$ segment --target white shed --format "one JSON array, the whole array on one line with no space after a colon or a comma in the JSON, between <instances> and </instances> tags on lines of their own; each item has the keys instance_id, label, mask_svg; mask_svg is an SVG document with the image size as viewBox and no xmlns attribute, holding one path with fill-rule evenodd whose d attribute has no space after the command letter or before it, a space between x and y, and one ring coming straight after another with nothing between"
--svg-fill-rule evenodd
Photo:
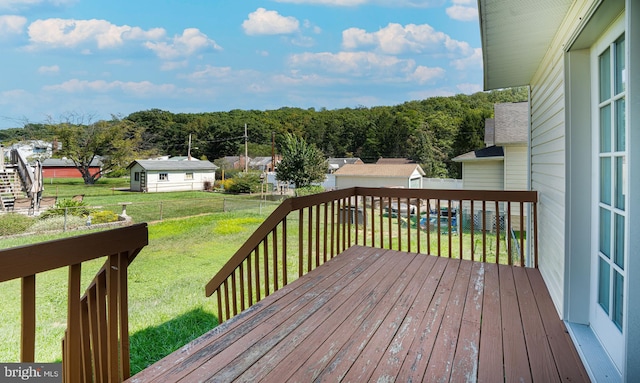
<instances>
[{"instance_id":1,"label":"white shed","mask_svg":"<svg viewBox=\"0 0 640 383\"><path fill-rule=\"evenodd\" d=\"M208 161L188 160L181 161L173 160L134 160L127 168L130 172L130 187L132 191L151 192L160 192L204 190L205 182L214 182L216 165Z\"/></svg>"},{"instance_id":2,"label":"white shed","mask_svg":"<svg viewBox=\"0 0 640 383\"><path fill-rule=\"evenodd\" d=\"M422 180L425 174L422 168L417 164L388 165L372 164L346 164L334 173L336 181L336 189L343 189L357 186L366 187L393 187L416 188L422 188Z\"/></svg>"}]
</instances>

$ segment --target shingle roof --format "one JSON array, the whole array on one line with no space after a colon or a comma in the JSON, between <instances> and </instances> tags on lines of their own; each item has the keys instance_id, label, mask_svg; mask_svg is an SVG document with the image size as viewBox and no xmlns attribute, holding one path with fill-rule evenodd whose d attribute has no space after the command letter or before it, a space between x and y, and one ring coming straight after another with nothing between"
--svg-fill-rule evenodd
<instances>
[{"instance_id":1,"label":"shingle roof","mask_svg":"<svg viewBox=\"0 0 640 383\"><path fill-rule=\"evenodd\" d=\"M423 177L425 174L421 167L417 164L400 164L402 165L394 164L346 164L334 173L337 176L346 176L344 175L352 176L375 177L375 176L382 177L400 177L405 178L410 176L417 170Z\"/></svg>"},{"instance_id":2,"label":"shingle roof","mask_svg":"<svg viewBox=\"0 0 640 383\"><path fill-rule=\"evenodd\" d=\"M469 152L456 157L451 160L459 162L479 160L500 159L504 159L504 152L502 146L492 146Z\"/></svg>"},{"instance_id":3,"label":"shingle roof","mask_svg":"<svg viewBox=\"0 0 640 383\"><path fill-rule=\"evenodd\" d=\"M146 170L168 170L166 171L175 170L214 170L218 167L209 161L183 161L161 160L137 160L128 165L128 169L132 167L137 163Z\"/></svg>"},{"instance_id":4,"label":"shingle roof","mask_svg":"<svg viewBox=\"0 0 640 383\"><path fill-rule=\"evenodd\" d=\"M521 102L519 103L503 103L494 105L495 125L495 135L494 144L499 145L521 143L527 143L528 139L528 128L529 124L528 111L528 102Z\"/></svg>"},{"instance_id":5,"label":"shingle roof","mask_svg":"<svg viewBox=\"0 0 640 383\"><path fill-rule=\"evenodd\" d=\"M69 159L48 158L42 161L42 167L76 167L73 161ZM94 158L90 164L91 167L97 167L102 166L102 162L98 158Z\"/></svg>"}]
</instances>

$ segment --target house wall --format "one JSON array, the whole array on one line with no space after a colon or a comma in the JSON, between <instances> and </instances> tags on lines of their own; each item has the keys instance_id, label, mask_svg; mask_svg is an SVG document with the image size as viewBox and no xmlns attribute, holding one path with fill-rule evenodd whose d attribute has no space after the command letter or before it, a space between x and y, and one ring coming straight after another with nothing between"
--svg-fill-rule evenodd
<instances>
[{"instance_id":1,"label":"house wall","mask_svg":"<svg viewBox=\"0 0 640 383\"><path fill-rule=\"evenodd\" d=\"M527 190L528 186L528 157L527 159L528 149L526 145L503 145L504 155L504 190Z\"/></svg>"},{"instance_id":2,"label":"house wall","mask_svg":"<svg viewBox=\"0 0 640 383\"><path fill-rule=\"evenodd\" d=\"M402 187L409 188L409 177L394 177L354 176L336 175L335 179L336 189L342 189L359 186L360 187Z\"/></svg>"},{"instance_id":3,"label":"house wall","mask_svg":"<svg viewBox=\"0 0 640 383\"><path fill-rule=\"evenodd\" d=\"M504 184L504 166L502 160L494 161L484 160L486 161L465 161L462 166L463 174L462 178L463 184L463 189L468 190L503 190Z\"/></svg>"},{"instance_id":4,"label":"house wall","mask_svg":"<svg viewBox=\"0 0 640 383\"><path fill-rule=\"evenodd\" d=\"M146 172L146 192L162 192L185 191L193 191L204 190L204 181L214 181L214 171L208 171L196 170L192 171L188 170L176 171L159 171L153 170ZM130 168L130 178L131 176L130 186L132 191L142 191L141 186L139 181L135 181L135 172L141 172L145 171L140 165L137 164ZM160 180L160 173L168 173L168 180ZM193 179L187 179L186 173L193 173Z\"/></svg>"},{"instance_id":5,"label":"house wall","mask_svg":"<svg viewBox=\"0 0 640 383\"><path fill-rule=\"evenodd\" d=\"M43 178L80 178L83 176L78 169L69 167L43 167ZM90 170L91 174L97 173L100 169L97 167L91 167Z\"/></svg>"}]
</instances>

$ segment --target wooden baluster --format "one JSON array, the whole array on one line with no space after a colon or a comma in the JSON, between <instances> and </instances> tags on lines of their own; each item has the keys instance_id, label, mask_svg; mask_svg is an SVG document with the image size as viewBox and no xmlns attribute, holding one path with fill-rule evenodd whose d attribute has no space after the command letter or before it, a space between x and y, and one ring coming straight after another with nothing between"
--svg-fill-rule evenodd
<instances>
[{"instance_id":1,"label":"wooden baluster","mask_svg":"<svg viewBox=\"0 0 640 383\"><path fill-rule=\"evenodd\" d=\"M252 306L254 302L253 286L252 284L253 280L252 275L252 253L250 253L246 260L247 266L247 277L248 279L247 284L248 296L249 306Z\"/></svg>"},{"instance_id":2,"label":"wooden baluster","mask_svg":"<svg viewBox=\"0 0 640 383\"><path fill-rule=\"evenodd\" d=\"M274 283L273 288L274 286L274 292L278 290L279 286L278 279L280 274L278 267L278 252L277 229L277 225L272 232L272 249L273 265Z\"/></svg>"},{"instance_id":3,"label":"wooden baluster","mask_svg":"<svg viewBox=\"0 0 640 383\"><path fill-rule=\"evenodd\" d=\"M299 209L299 219L298 228L299 232L298 237L298 251L299 249L298 263L299 277L302 277L304 274L304 255L303 251L304 247L304 237L303 239L304 231L304 220L303 209Z\"/></svg>"},{"instance_id":4,"label":"wooden baluster","mask_svg":"<svg viewBox=\"0 0 640 383\"><path fill-rule=\"evenodd\" d=\"M496 213L495 217L496 237L496 264L499 264L500 248L500 234L501 228L500 221L500 217L499 202L495 200L495 205Z\"/></svg>"},{"instance_id":5,"label":"wooden baluster","mask_svg":"<svg viewBox=\"0 0 640 383\"><path fill-rule=\"evenodd\" d=\"M225 320L227 320L231 318L230 313L229 294L228 279L224 281L223 286L224 295L225 309Z\"/></svg>"},{"instance_id":6,"label":"wooden baluster","mask_svg":"<svg viewBox=\"0 0 640 383\"><path fill-rule=\"evenodd\" d=\"M240 304L240 310L243 311L247 308L245 303L246 299L245 288L245 279L244 262L241 262L238 269L239 270L239 274L240 282L239 280L240 298L239 296Z\"/></svg>"},{"instance_id":7,"label":"wooden baluster","mask_svg":"<svg viewBox=\"0 0 640 383\"><path fill-rule=\"evenodd\" d=\"M216 289L217 302L218 306L218 324L220 324L224 321L222 307L222 292L220 287Z\"/></svg>"},{"instance_id":8,"label":"wooden baluster","mask_svg":"<svg viewBox=\"0 0 640 383\"><path fill-rule=\"evenodd\" d=\"M231 295L232 311L234 316L238 314L238 306L237 302L239 297L237 295L237 291L236 270L232 271L231 278Z\"/></svg>"},{"instance_id":9,"label":"wooden baluster","mask_svg":"<svg viewBox=\"0 0 640 383\"><path fill-rule=\"evenodd\" d=\"M119 332L118 323L118 287L119 283L118 278L118 255L109 255L105 263L107 287L106 289L107 305L107 348L108 378L111 383L120 379L119 368L119 352L118 348L119 340L118 336Z\"/></svg>"},{"instance_id":10,"label":"wooden baluster","mask_svg":"<svg viewBox=\"0 0 640 383\"><path fill-rule=\"evenodd\" d=\"M66 363L68 370L68 375L69 381L76 382L81 380L81 357L80 353L81 347L80 303L81 287L81 264L69 265L68 292L67 321L66 348L66 352L63 357L67 358Z\"/></svg>"},{"instance_id":11,"label":"wooden baluster","mask_svg":"<svg viewBox=\"0 0 640 383\"><path fill-rule=\"evenodd\" d=\"M102 376L100 372L102 371L102 357L100 345L98 322L97 291L97 276L94 280L94 285L90 287L86 294L89 318L89 327L93 356L92 358L93 362L93 374L96 382L103 382Z\"/></svg>"},{"instance_id":12,"label":"wooden baluster","mask_svg":"<svg viewBox=\"0 0 640 383\"><path fill-rule=\"evenodd\" d=\"M283 279L283 285L287 286L288 282L287 251L287 222L286 217L282 222L283 227L282 234L282 257Z\"/></svg>"},{"instance_id":13,"label":"wooden baluster","mask_svg":"<svg viewBox=\"0 0 640 383\"><path fill-rule=\"evenodd\" d=\"M407 222L406 220L407 226L407 251L411 253L411 216L412 218L411 209L411 199L407 197L407 217L406 215Z\"/></svg>"},{"instance_id":14,"label":"wooden baluster","mask_svg":"<svg viewBox=\"0 0 640 383\"><path fill-rule=\"evenodd\" d=\"M526 250L524 246L524 242L525 222L526 222L524 214L524 203L520 201L520 228L519 232L520 240L520 266L523 267L525 266L525 258ZM526 228L526 232L529 232L528 227Z\"/></svg>"},{"instance_id":15,"label":"wooden baluster","mask_svg":"<svg viewBox=\"0 0 640 383\"><path fill-rule=\"evenodd\" d=\"M323 214L324 212L323 223L323 262L327 262L331 257L328 253L328 231L327 233L328 227L328 203L326 203L322 206L324 207Z\"/></svg>"},{"instance_id":16,"label":"wooden baluster","mask_svg":"<svg viewBox=\"0 0 640 383\"><path fill-rule=\"evenodd\" d=\"M483 249L482 262L486 262L486 254L487 252L486 243L486 202L484 199L482 202L482 234L483 240L482 238Z\"/></svg>"},{"instance_id":17,"label":"wooden baluster","mask_svg":"<svg viewBox=\"0 0 640 383\"><path fill-rule=\"evenodd\" d=\"M448 241L448 257L452 259L452 206L451 201L449 198L447 205L448 211L447 211Z\"/></svg>"},{"instance_id":18,"label":"wooden baluster","mask_svg":"<svg viewBox=\"0 0 640 383\"><path fill-rule=\"evenodd\" d=\"M475 253L474 255L475 249L474 235L475 229L474 225L475 217L474 204L474 200L470 200L470 231L471 233L470 238L470 242L471 260L475 262Z\"/></svg>"},{"instance_id":19,"label":"wooden baluster","mask_svg":"<svg viewBox=\"0 0 640 383\"><path fill-rule=\"evenodd\" d=\"M505 236L505 240L507 243L507 263L508 265L512 265L512 255L513 257L512 250L512 243L511 235L510 235L512 227L511 212L511 202L507 202L507 223L505 232L506 232Z\"/></svg>"},{"instance_id":20,"label":"wooden baluster","mask_svg":"<svg viewBox=\"0 0 640 383\"><path fill-rule=\"evenodd\" d=\"M119 253L119 265L118 269L119 281L119 304L120 326L121 367L123 380L130 378L130 347L128 323L128 269L129 261L128 252Z\"/></svg>"},{"instance_id":21,"label":"wooden baluster","mask_svg":"<svg viewBox=\"0 0 640 383\"><path fill-rule=\"evenodd\" d=\"M86 294L81 300L80 306L81 310L81 363L82 365L81 378L83 382L92 382L93 380L91 342L91 338L89 318L88 298ZM62 346L64 351L66 344Z\"/></svg>"},{"instance_id":22,"label":"wooden baluster","mask_svg":"<svg viewBox=\"0 0 640 383\"><path fill-rule=\"evenodd\" d=\"M20 361L25 363L29 362L33 363L35 359L35 342L36 320L36 275L32 275L21 278L21 338Z\"/></svg>"},{"instance_id":23,"label":"wooden baluster","mask_svg":"<svg viewBox=\"0 0 640 383\"><path fill-rule=\"evenodd\" d=\"M268 240L268 236L262 241L263 247L263 260L264 278L265 298L270 294L270 278L271 278L269 270L269 263Z\"/></svg>"},{"instance_id":24,"label":"wooden baluster","mask_svg":"<svg viewBox=\"0 0 640 383\"><path fill-rule=\"evenodd\" d=\"M427 204L426 221L426 225L427 245L427 254L431 254L432 253L431 248L431 238L430 233L431 229L431 210L430 199L427 199Z\"/></svg>"},{"instance_id":25,"label":"wooden baluster","mask_svg":"<svg viewBox=\"0 0 640 383\"><path fill-rule=\"evenodd\" d=\"M320 205L316 205L315 220L315 267L318 267L320 264L320 241L321 237L320 232Z\"/></svg>"},{"instance_id":26,"label":"wooden baluster","mask_svg":"<svg viewBox=\"0 0 640 383\"><path fill-rule=\"evenodd\" d=\"M458 200L458 207L456 211L456 231L458 235L459 245L459 258L463 260L463 227L462 212L463 200Z\"/></svg>"},{"instance_id":27,"label":"wooden baluster","mask_svg":"<svg viewBox=\"0 0 640 383\"><path fill-rule=\"evenodd\" d=\"M103 382L108 382L108 355L107 336L106 289L106 275L103 269L98 275L96 281L96 295L97 323L96 327L98 336L98 345L100 364L100 369L97 373Z\"/></svg>"},{"instance_id":28,"label":"wooden baluster","mask_svg":"<svg viewBox=\"0 0 640 383\"><path fill-rule=\"evenodd\" d=\"M259 252L259 247L255 247L257 248L254 251L254 262L256 279L255 282L256 298L256 302L259 302L261 299L261 293L260 276L259 257L260 259Z\"/></svg>"},{"instance_id":29,"label":"wooden baluster","mask_svg":"<svg viewBox=\"0 0 640 383\"><path fill-rule=\"evenodd\" d=\"M442 233L441 224L441 210L440 206L441 204L441 200L437 198L436 203L436 212L437 216L436 220L437 236L437 250L438 256L441 256L441 231Z\"/></svg>"}]
</instances>

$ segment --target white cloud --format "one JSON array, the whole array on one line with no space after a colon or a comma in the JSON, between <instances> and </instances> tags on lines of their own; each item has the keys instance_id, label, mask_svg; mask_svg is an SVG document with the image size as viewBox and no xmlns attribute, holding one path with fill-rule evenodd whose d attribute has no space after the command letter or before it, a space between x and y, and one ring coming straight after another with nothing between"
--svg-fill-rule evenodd
<instances>
[{"instance_id":1,"label":"white cloud","mask_svg":"<svg viewBox=\"0 0 640 383\"><path fill-rule=\"evenodd\" d=\"M254 12L250 13L247 20L242 23L242 27L247 35L263 35L290 34L299 31L299 21L293 17L286 17L281 15L276 11L269 11L264 8L259 8Z\"/></svg>"},{"instance_id":2,"label":"white cloud","mask_svg":"<svg viewBox=\"0 0 640 383\"><path fill-rule=\"evenodd\" d=\"M161 70L166 71L176 70L177 69L187 67L188 63L186 60L182 60L184 61L171 61L163 62L160 68Z\"/></svg>"},{"instance_id":3,"label":"white cloud","mask_svg":"<svg viewBox=\"0 0 640 383\"><path fill-rule=\"evenodd\" d=\"M471 94L479 92L483 90L482 86L480 84L468 83L464 83L462 84L458 84L456 88L465 94Z\"/></svg>"},{"instance_id":4,"label":"white cloud","mask_svg":"<svg viewBox=\"0 0 640 383\"><path fill-rule=\"evenodd\" d=\"M0 38L7 35L12 34L21 34L28 20L24 17L15 15L2 15L0 18Z\"/></svg>"},{"instance_id":5,"label":"white cloud","mask_svg":"<svg viewBox=\"0 0 640 383\"><path fill-rule=\"evenodd\" d=\"M370 33L358 28L351 28L343 31L343 48L350 50L356 50L367 47L373 47L382 53L391 54L437 52L444 49L448 53L469 54L473 51L467 42L455 40L443 32L437 31L428 24L417 25L413 24L409 24L405 26L395 23L389 23L387 26L375 32Z\"/></svg>"},{"instance_id":6,"label":"white cloud","mask_svg":"<svg viewBox=\"0 0 640 383\"><path fill-rule=\"evenodd\" d=\"M461 71L466 69L471 68L481 69L483 64L482 63L482 48L475 48L473 53L465 57L458 59L452 61L451 64L454 68Z\"/></svg>"},{"instance_id":7,"label":"white cloud","mask_svg":"<svg viewBox=\"0 0 640 383\"><path fill-rule=\"evenodd\" d=\"M148 81L134 82L129 82L117 81L109 82L102 80L87 81L87 80L73 79L60 84L47 86L43 87L43 90L48 91L72 93L81 93L85 92L96 93L107 93L115 91L120 91L123 93L140 97L143 96L147 97L150 96L169 95L175 92L175 86L171 84L154 84Z\"/></svg>"},{"instance_id":8,"label":"white cloud","mask_svg":"<svg viewBox=\"0 0 640 383\"><path fill-rule=\"evenodd\" d=\"M477 2L473 0L452 0L453 5L447 8L446 11L447 15L452 19L460 21L474 21L478 19L478 15Z\"/></svg>"},{"instance_id":9,"label":"white cloud","mask_svg":"<svg viewBox=\"0 0 640 383\"><path fill-rule=\"evenodd\" d=\"M374 77L376 82L416 82L423 85L445 75L445 69L435 67L418 66L414 60L407 60L387 55L382 55L370 52L340 52L336 54L326 52L322 53L307 53L292 55L289 59L290 67L299 68L313 69L355 77Z\"/></svg>"},{"instance_id":10,"label":"white cloud","mask_svg":"<svg viewBox=\"0 0 640 383\"><path fill-rule=\"evenodd\" d=\"M80 20L52 18L34 21L28 28L29 37L32 44L31 49L39 47L68 48L95 44L99 49L112 48L123 45L125 41L136 40L161 39L166 32L160 28L154 28L146 31L138 27L131 27L126 25L120 26L115 25L105 20Z\"/></svg>"},{"instance_id":11,"label":"white cloud","mask_svg":"<svg viewBox=\"0 0 640 383\"><path fill-rule=\"evenodd\" d=\"M202 83L206 82L208 83L212 81L222 83L244 83L250 79L259 79L263 76L258 71L248 70L234 70L230 67L227 66L223 67L207 65L184 77L193 82Z\"/></svg>"},{"instance_id":12,"label":"white cloud","mask_svg":"<svg viewBox=\"0 0 640 383\"><path fill-rule=\"evenodd\" d=\"M424 66L418 66L412 74L410 78L422 85L431 81L437 78L443 77L445 73L444 69L438 67L432 68Z\"/></svg>"},{"instance_id":13,"label":"white cloud","mask_svg":"<svg viewBox=\"0 0 640 383\"><path fill-rule=\"evenodd\" d=\"M43 74L54 74L59 73L60 69L58 65L53 65L51 66L42 66L38 68L38 73Z\"/></svg>"},{"instance_id":14,"label":"white cloud","mask_svg":"<svg viewBox=\"0 0 640 383\"><path fill-rule=\"evenodd\" d=\"M210 39L197 28L189 28L184 30L182 36L175 36L171 42L153 42L149 41L144 44L147 48L155 52L158 57L165 60L172 60L181 57L186 57L205 50L210 49L220 50L221 48L215 41Z\"/></svg>"}]
</instances>

